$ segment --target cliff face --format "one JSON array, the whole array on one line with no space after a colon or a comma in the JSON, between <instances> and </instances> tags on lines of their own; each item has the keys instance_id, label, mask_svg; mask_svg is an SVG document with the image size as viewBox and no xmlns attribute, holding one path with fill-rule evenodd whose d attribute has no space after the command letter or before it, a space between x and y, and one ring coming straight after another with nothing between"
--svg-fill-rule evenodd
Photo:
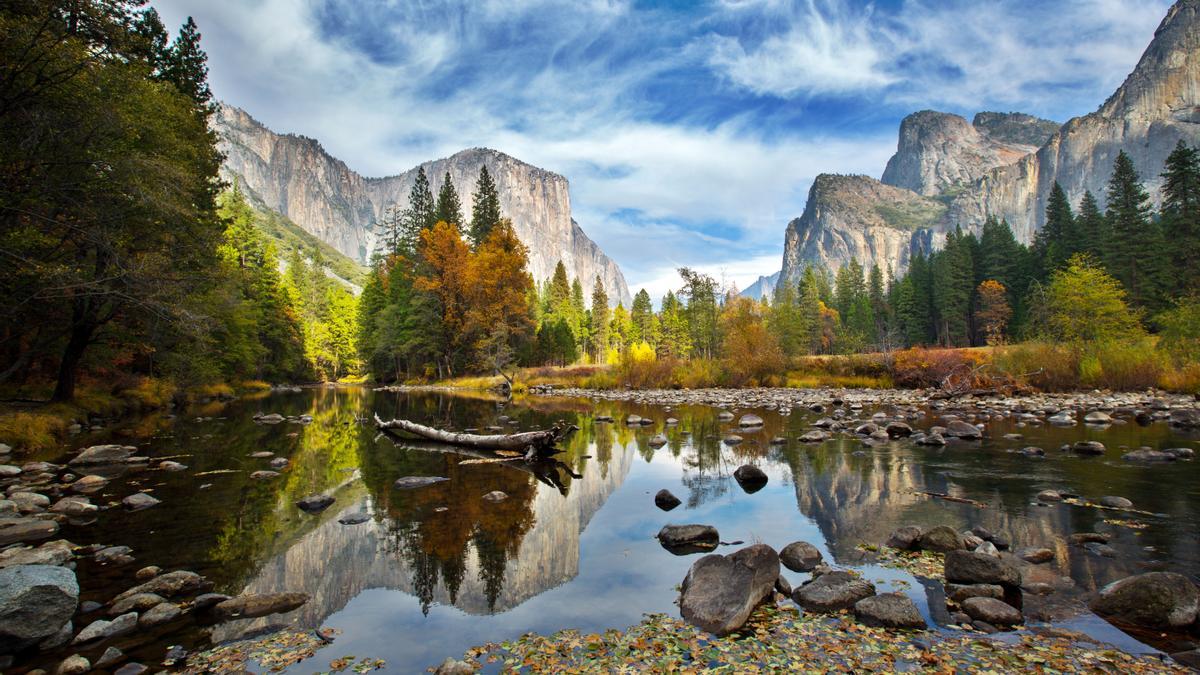
<instances>
[{"instance_id":1,"label":"cliff face","mask_svg":"<svg viewBox=\"0 0 1200 675\"><path fill-rule=\"evenodd\" d=\"M853 258L868 268L875 262L882 268L890 264L897 275L907 268L909 257L914 250L927 249L940 235L945 206L940 202L905 189L889 186L869 177L822 174L814 180L803 215L787 224L781 280L797 282L807 265L836 270Z\"/></svg>"},{"instance_id":2,"label":"cliff face","mask_svg":"<svg viewBox=\"0 0 1200 675\"><path fill-rule=\"evenodd\" d=\"M949 189L965 187L992 168L1008 165L1036 150L1057 128L1057 124L1028 115L1017 113L979 113L973 124L958 115L927 110L908 115L901 123L897 152L889 161L881 179L886 184L907 189L926 196L937 196Z\"/></svg>"},{"instance_id":3,"label":"cliff face","mask_svg":"<svg viewBox=\"0 0 1200 675\"><path fill-rule=\"evenodd\" d=\"M419 166L393 177L363 178L326 152L316 140L300 136L276 134L238 108L222 104L213 122L226 158L222 169L227 180L237 180L249 197L285 215L305 229L357 261L367 263L377 242L376 223L389 207L405 208ZM538 281L551 276L558 261L562 260L570 276L578 276L588 294L598 274L614 303L619 300L629 304L631 296L620 268L585 233L572 218L568 182L564 177L532 166L494 150L475 148L457 153L451 157L422 164L435 195L447 171L459 195L465 216L469 218L475 184L481 168L486 165L498 188L502 212L512 220L518 236L529 249L529 270Z\"/></svg>"}]
</instances>

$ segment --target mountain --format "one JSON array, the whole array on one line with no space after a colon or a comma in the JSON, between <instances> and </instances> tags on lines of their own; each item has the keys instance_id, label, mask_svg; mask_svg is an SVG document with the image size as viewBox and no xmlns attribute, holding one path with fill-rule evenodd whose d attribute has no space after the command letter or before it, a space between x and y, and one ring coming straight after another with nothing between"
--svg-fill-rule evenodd
<instances>
[{"instance_id":1,"label":"mountain","mask_svg":"<svg viewBox=\"0 0 1200 675\"><path fill-rule=\"evenodd\" d=\"M765 297L769 299L773 297L775 288L781 275L781 271L768 276L761 276L752 284L740 293L741 296L757 300Z\"/></svg>"},{"instance_id":2,"label":"mountain","mask_svg":"<svg viewBox=\"0 0 1200 675\"><path fill-rule=\"evenodd\" d=\"M835 269L853 257L865 265L890 265L900 275L913 251L938 247L952 228L977 229L989 215L1007 219L1018 239L1029 244L1043 223L1046 200L1055 181L1059 182L1075 206L1089 189L1103 205L1106 185L1118 152L1129 154L1156 204L1160 198L1162 165L1179 140L1200 146L1200 0L1179 0L1168 12L1131 75L1098 110L1053 129L1055 123L1020 113L979 113L970 124L957 115L932 111L917 112L902 121L896 154L890 159L880 181L862 176L817 176L803 215L787 224L782 277L794 281L806 265Z\"/></svg>"},{"instance_id":3,"label":"mountain","mask_svg":"<svg viewBox=\"0 0 1200 675\"><path fill-rule=\"evenodd\" d=\"M529 248L529 270L536 280L549 278L561 259L571 276L579 278L588 295L598 274L613 302L631 303L631 296L620 268L589 238L571 216L569 185L563 176L529 165L499 151L481 148L466 149L448 158L427 162L397 175L379 178L363 177L324 150L317 140L290 134L276 134L239 108L222 103L212 124L219 137L219 147L226 156L222 170L225 180L237 181L250 200L280 213L317 238L360 263L368 263L377 243L376 225L385 210L394 205L404 209L419 168L424 168L435 194L448 171L466 214L470 213L474 188L480 169L486 165L498 188L502 212L512 220L518 236Z\"/></svg>"}]
</instances>

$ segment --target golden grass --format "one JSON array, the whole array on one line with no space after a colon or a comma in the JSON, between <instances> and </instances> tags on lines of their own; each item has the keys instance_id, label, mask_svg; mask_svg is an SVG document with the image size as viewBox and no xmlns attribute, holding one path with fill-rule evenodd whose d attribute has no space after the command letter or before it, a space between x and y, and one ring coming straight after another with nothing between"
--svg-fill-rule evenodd
<instances>
[{"instance_id":1,"label":"golden grass","mask_svg":"<svg viewBox=\"0 0 1200 675\"><path fill-rule=\"evenodd\" d=\"M56 446L65 435L71 422L55 413L39 412L10 412L0 415L0 442L7 443L16 450L36 451Z\"/></svg>"}]
</instances>

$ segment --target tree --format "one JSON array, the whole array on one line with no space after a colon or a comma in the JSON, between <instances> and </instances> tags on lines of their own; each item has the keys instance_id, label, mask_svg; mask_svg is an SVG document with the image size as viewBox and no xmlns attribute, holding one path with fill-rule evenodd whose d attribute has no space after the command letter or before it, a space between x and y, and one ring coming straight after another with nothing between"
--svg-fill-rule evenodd
<instances>
[{"instance_id":1,"label":"tree","mask_svg":"<svg viewBox=\"0 0 1200 675\"><path fill-rule=\"evenodd\" d=\"M1131 159L1122 150L1115 161L1113 174L1109 182L1106 219L1112 236L1105 259L1106 266L1113 276L1122 283L1128 292L1130 302L1138 306L1150 306L1157 302L1160 288L1159 262L1165 250L1160 229L1150 216L1150 197L1140 183Z\"/></svg>"},{"instance_id":2,"label":"tree","mask_svg":"<svg viewBox=\"0 0 1200 675\"><path fill-rule=\"evenodd\" d=\"M608 297L600 277L596 274L592 293L590 319L591 326L590 335L592 359L596 363L602 363L606 356L609 344L609 314Z\"/></svg>"},{"instance_id":3,"label":"tree","mask_svg":"<svg viewBox=\"0 0 1200 675\"><path fill-rule=\"evenodd\" d=\"M1043 279L1062 265L1078 248L1078 242L1075 231L1075 220L1065 193L1059 184L1055 182L1048 197L1045 223L1042 229L1035 235L1034 248Z\"/></svg>"},{"instance_id":4,"label":"tree","mask_svg":"<svg viewBox=\"0 0 1200 675\"><path fill-rule=\"evenodd\" d=\"M1169 256L1174 272L1170 277L1175 281L1170 285L1176 294L1200 291L1200 282L1195 271L1200 269L1200 151L1187 145L1181 140L1168 157L1165 164L1161 220L1166 241L1170 243Z\"/></svg>"},{"instance_id":5,"label":"tree","mask_svg":"<svg viewBox=\"0 0 1200 675\"><path fill-rule=\"evenodd\" d=\"M437 351L437 370L440 377L451 377L455 371L455 362L469 343L466 327L468 306L467 301L470 290L466 273L470 251L455 225L441 220L433 228L422 232L418 251L423 266L414 282L414 288L429 295L433 299L438 321L436 326L428 327L436 333L435 343Z\"/></svg>"},{"instance_id":6,"label":"tree","mask_svg":"<svg viewBox=\"0 0 1200 675\"><path fill-rule=\"evenodd\" d=\"M420 241L421 232L432 228L437 223L435 204L428 179L423 167L419 167L413 186L410 191L407 208L401 213L401 226L403 243L403 249L409 251L415 251Z\"/></svg>"},{"instance_id":7,"label":"tree","mask_svg":"<svg viewBox=\"0 0 1200 675\"><path fill-rule=\"evenodd\" d=\"M465 314L463 331L472 340L476 366L502 374L511 382L511 378L503 372L513 363L522 343L532 337L534 327L526 298L534 283L527 270L528 250L520 241L509 221L500 220L493 225L486 237L469 257L465 283L467 308Z\"/></svg>"},{"instance_id":8,"label":"tree","mask_svg":"<svg viewBox=\"0 0 1200 675\"><path fill-rule=\"evenodd\" d=\"M1129 307L1126 301L1127 294L1119 282L1087 256L1078 255L1068 260L1064 268L1054 273L1046 290L1043 313L1045 320L1044 331L1049 338L1066 342L1090 342L1125 339L1140 336L1142 332L1137 312Z\"/></svg>"},{"instance_id":9,"label":"tree","mask_svg":"<svg viewBox=\"0 0 1200 675\"><path fill-rule=\"evenodd\" d=\"M501 219L499 196L495 185L485 164L481 168L472 199L472 215L469 232L471 243L476 246L487 238L490 231Z\"/></svg>"},{"instance_id":10,"label":"tree","mask_svg":"<svg viewBox=\"0 0 1200 675\"><path fill-rule=\"evenodd\" d=\"M932 272L933 307L936 313L939 341L945 346L959 346L970 344L970 313L972 292L974 288L974 269L969 241L959 228L947 237L945 247L933 257Z\"/></svg>"},{"instance_id":11,"label":"tree","mask_svg":"<svg viewBox=\"0 0 1200 675\"><path fill-rule=\"evenodd\" d=\"M201 36L194 20L189 16L166 55L162 68L162 77L174 85L180 92L193 100L202 114L206 115L210 112L212 95L207 83L207 55L200 46ZM155 37L152 30L151 40Z\"/></svg>"},{"instance_id":12,"label":"tree","mask_svg":"<svg viewBox=\"0 0 1200 675\"><path fill-rule=\"evenodd\" d=\"M459 226L464 223L461 208L461 204L448 170L444 176L442 185L438 193L436 205L434 209L434 221L443 222Z\"/></svg>"},{"instance_id":13,"label":"tree","mask_svg":"<svg viewBox=\"0 0 1200 675\"><path fill-rule=\"evenodd\" d=\"M684 307L673 291L668 291L662 301L660 313L660 324L661 334L659 342L659 354L664 357L685 358L689 355L690 349L689 329Z\"/></svg>"},{"instance_id":14,"label":"tree","mask_svg":"<svg viewBox=\"0 0 1200 675\"><path fill-rule=\"evenodd\" d=\"M678 270L685 285L678 294L687 299L685 314L690 331L689 341L694 352L702 358L711 358L716 355L719 334L717 296L717 282L710 276L685 267Z\"/></svg>"},{"instance_id":15,"label":"tree","mask_svg":"<svg viewBox=\"0 0 1200 675\"><path fill-rule=\"evenodd\" d=\"M653 326L654 316L652 303L648 293L645 289L641 289L635 294L631 308L630 315L632 329L631 338L633 342L645 342L653 345L655 341Z\"/></svg>"},{"instance_id":16,"label":"tree","mask_svg":"<svg viewBox=\"0 0 1200 675\"><path fill-rule=\"evenodd\" d=\"M1086 191L1080 203L1076 226L1079 238L1078 251L1089 255L1098 261L1102 259L1106 247L1110 239L1110 234L1104 214L1100 209L1094 196L1090 191Z\"/></svg>"},{"instance_id":17,"label":"tree","mask_svg":"<svg viewBox=\"0 0 1200 675\"><path fill-rule=\"evenodd\" d=\"M379 227L382 245L386 255L396 256L404 254L411 254L412 250L404 229L402 212L393 204L385 209L379 223Z\"/></svg>"},{"instance_id":18,"label":"tree","mask_svg":"<svg viewBox=\"0 0 1200 675\"><path fill-rule=\"evenodd\" d=\"M781 280L775 287L769 313L768 326L786 356L790 357L807 353L810 339L807 323L800 307L797 287L785 280Z\"/></svg>"},{"instance_id":19,"label":"tree","mask_svg":"<svg viewBox=\"0 0 1200 675\"><path fill-rule=\"evenodd\" d=\"M749 384L757 385L766 383L769 379L778 378L784 370L785 362L784 355L774 335L768 330L762 305L748 298L737 296L730 299L721 312L722 355L726 369L736 380L735 385Z\"/></svg>"},{"instance_id":20,"label":"tree","mask_svg":"<svg viewBox=\"0 0 1200 675\"><path fill-rule=\"evenodd\" d=\"M981 283L976 290L977 300L977 307L976 316L983 334L988 345L998 345L1003 343L1006 329L1012 313L1007 297L1007 289L1000 282L989 279Z\"/></svg>"}]
</instances>

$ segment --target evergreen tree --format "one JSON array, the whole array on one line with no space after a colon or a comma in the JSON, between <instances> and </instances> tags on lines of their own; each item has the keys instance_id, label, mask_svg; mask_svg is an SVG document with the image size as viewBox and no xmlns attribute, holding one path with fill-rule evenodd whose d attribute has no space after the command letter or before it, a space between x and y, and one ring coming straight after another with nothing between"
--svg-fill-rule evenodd
<instances>
[{"instance_id":1,"label":"evergreen tree","mask_svg":"<svg viewBox=\"0 0 1200 675\"><path fill-rule=\"evenodd\" d=\"M686 310L687 322L690 330L689 341L694 352L702 358L713 358L716 354L719 337L717 291L717 282L712 277L695 271L685 267L678 269L685 285L679 294L687 298Z\"/></svg>"},{"instance_id":2,"label":"evergreen tree","mask_svg":"<svg viewBox=\"0 0 1200 675\"><path fill-rule=\"evenodd\" d=\"M1063 264L1074 252L1078 243L1075 237L1075 224L1069 201L1059 183L1055 182L1048 197L1045 224L1035 237L1034 249L1043 278Z\"/></svg>"},{"instance_id":3,"label":"evergreen tree","mask_svg":"<svg viewBox=\"0 0 1200 675\"><path fill-rule=\"evenodd\" d=\"M170 55L168 44L169 36L158 13L153 7L148 7L136 17L134 25L134 32L138 39L139 44L137 48L141 57L146 61L155 77L164 78Z\"/></svg>"},{"instance_id":4,"label":"evergreen tree","mask_svg":"<svg viewBox=\"0 0 1200 675\"><path fill-rule=\"evenodd\" d=\"M1139 179L1131 159L1122 150L1115 161L1113 174L1109 182L1106 219L1112 236L1105 258L1106 265L1111 274L1122 283L1132 304L1142 307L1152 306L1159 301L1160 278L1159 274L1161 257L1165 250L1159 225L1151 219L1150 198Z\"/></svg>"},{"instance_id":5,"label":"evergreen tree","mask_svg":"<svg viewBox=\"0 0 1200 675\"><path fill-rule=\"evenodd\" d=\"M493 227L502 217L500 210L499 196L495 185L485 164L481 169L476 185L472 200L472 215L469 233L470 239L475 247L485 239Z\"/></svg>"},{"instance_id":6,"label":"evergreen tree","mask_svg":"<svg viewBox=\"0 0 1200 675\"><path fill-rule=\"evenodd\" d=\"M420 233L431 228L437 222L435 204L429 182L423 167L419 167L415 181L408 198L408 207L402 212L400 226L402 231L403 249L411 251L415 251L420 240Z\"/></svg>"},{"instance_id":7,"label":"evergreen tree","mask_svg":"<svg viewBox=\"0 0 1200 675\"><path fill-rule=\"evenodd\" d=\"M933 289L933 269L930 258L922 252L917 252L911 259L907 279L911 280L912 299L904 317L905 331L909 344L916 345L932 344L937 338L935 319Z\"/></svg>"},{"instance_id":8,"label":"evergreen tree","mask_svg":"<svg viewBox=\"0 0 1200 675\"><path fill-rule=\"evenodd\" d=\"M587 308L585 302L583 288L579 279L575 278L572 283L571 292L571 302L569 322L576 344L578 354L586 353L589 340L590 323L587 316Z\"/></svg>"},{"instance_id":9,"label":"evergreen tree","mask_svg":"<svg viewBox=\"0 0 1200 675\"><path fill-rule=\"evenodd\" d=\"M689 331L684 307L673 291L669 291L664 297L661 305L660 318L661 334L658 351L660 355L665 357L684 358L688 356L690 349Z\"/></svg>"},{"instance_id":10,"label":"evergreen tree","mask_svg":"<svg viewBox=\"0 0 1200 675\"><path fill-rule=\"evenodd\" d=\"M609 314L608 297L600 277L596 274L591 300L590 323L590 343L593 362L598 363L603 363L606 357L609 343Z\"/></svg>"},{"instance_id":11,"label":"evergreen tree","mask_svg":"<svg viewBox=\"0 0 1200 675\"><path fill-rule=\"evenodd\" d=\"M1173 267L1171 289L1177 295L1200 290L1200 185L1200 151L1187 145L1181 140L1168 157L1165 164L1161 220L1165 238L1169 245L1169 258Z\"/></svg>"},{"instance_id":12,"label":"evergreen tree","mask_svg":"<svg viewBox=\"0 0 1200 675\"><path fill-rule=\"evenodd\" d=\"M1079 234L1079 251L1087 254L1100 261L1104 256L1105 249L1110 239L1110 234L1107 227L1107 222L1093 194L1087 190L1080 204L1076 228Z\"/></svg>"},{"instance_id":13,"label":"evergreen tree","mask_svg":"<svg viewBox=\"0 0 1200 675\"><path fill-rule=\"evenodd\" d=\"M654 316L652 303L648 293L645 289L640 289L634 298L630 313L631 325L632 330L631 339L634 343L643 342L653 345L655 341L653 327Z\"/></svg>"},{"instance_id":14,"label":"evergreen tree","mask_svg":"<svg viewBox=\"0 0 1200 675\"><path fill-rule=\"evenodd\" d=\"M412 250L408 246L408 242L404 231L402 214L395 205L385 208L379 224L379 228L382 246L387 255L395 256L400 255L411 255Z\"/></svg>"},{"instance_id":15,"label":"evergreen tree","mask_svg":"<svg viewBox=\"0 0 1200 675\"><path fill-rule=\"evenodd\" d=\"M194 20L189 16L184 24L166 56L163 70L163 78L172 83L179 91L193 100L202 109L207 112L211 110L210 105L212 95L207 83L207 56L200 46L201 35Z\"/></svg>"},{"instance_id":16,"label":"evergreen tree","mask_svg":"<svg viewBox=\"0 0 1200 675\"><path fill-rule=\"evenodd\" d=\"M937 320L939 341L946 346L961 346L970 344L970 314L975 275L970 242L959 227L955 232L948 235L944 249L933 257L933 299Z\"/></svg>"},{"instance_id":17,"label":"evergreen tree","mask_svg":"<svg viewBox=\"0 0 1200 675\"><path fill-rule=\"evenodd\" d=\"M434 222L445 222L459 227L463 222L460 200L455 189L448 170L444 176L442 185L439 191L434 212Z\"/></svg>"},{"instance_id":18,"label":"evergreen tree","mask_svg":"<svg viewBox=\"0 0 1200 675\"><path fill-rule=\"evenodd\" d=\"M806 353L809 345L809 337L799 303L797 287L782 278L775 288L768 314L768 326L786 356L791 357Z\"/></svg>"},{"instance_id":19,"label":"evergreen tree","mask_svg":"<svg viewBox=\"0 0 1200 675\"><path fill-rule=\"evenodd\" d=\"M822 311L825 303L822 297L822 288L828 285L823 280L824 276L811 266L807 266L802 273L798 288L797 299L800 324L800 332L807 336L807 353L813 354L822 352L822 335L821 331Z\"/></svg>"}]
</instances>

